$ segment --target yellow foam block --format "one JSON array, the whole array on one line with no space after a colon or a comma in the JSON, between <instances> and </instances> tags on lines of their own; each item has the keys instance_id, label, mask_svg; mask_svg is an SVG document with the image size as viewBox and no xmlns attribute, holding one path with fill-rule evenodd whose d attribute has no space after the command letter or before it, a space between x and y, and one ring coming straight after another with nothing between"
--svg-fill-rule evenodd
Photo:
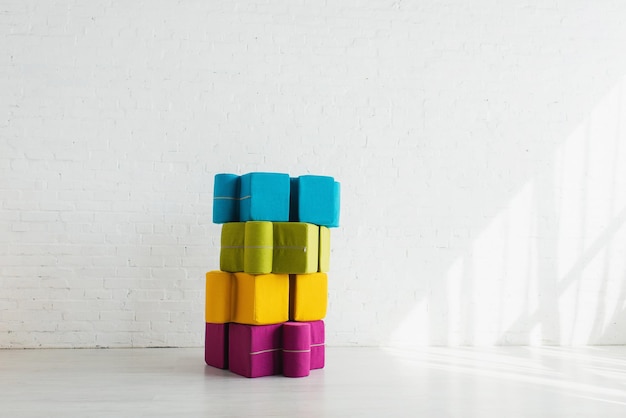
<instances>
[{"instance_id":1,"label":"yellow foam block","mask_svg":"<svg viewBox=\"0 0 626 418\"><path fill-rule=\"evenodd\" d=\"M314 321L323 319L326 315L327 307L328 279L326 273L317 272L309 274L290 274L290 320L295 321Z\"/></svg>"},{"instance_id":2,"label":"yellow foam block","mask_svg":"<svg viewBox=\"0 0 626 418\"><path fill-rule=\"evenodd\" d=\"M256 275L240 272L234 274L235 296L232 322L250 325L268 325L287 321L289 316L289 274L262 274Z\"/></svg>"},{"instance_id":3,"label":"yellow foam block","mask_svg":"<svg viewBox=\"0 0 626 418\"><path fill-rule=\"evenodd\" d=\"M234 279L232 273L220 271L212 271L206 273L206 282L205 323L225 323L231 321L233 290Z\"/></svg>"}]
</instances>

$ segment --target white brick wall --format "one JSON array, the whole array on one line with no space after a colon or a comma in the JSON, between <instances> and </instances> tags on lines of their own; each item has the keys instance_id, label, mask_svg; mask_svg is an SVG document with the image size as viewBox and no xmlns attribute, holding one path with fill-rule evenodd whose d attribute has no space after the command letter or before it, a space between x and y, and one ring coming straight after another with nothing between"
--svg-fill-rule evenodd
<instances>
[{"instance_id":1,"label":"white brick wall","mask_svg":"<svg viewBox=\"0 0 626 418\"><path fill-rule=\"evenodd\" d=\"M61 347L198 346L202 344L204 272L218 267L219 227L211 224L212 176L218 172L274 171L334 175L342 184L342 227L333 232L327 341L335 345L512 344L626 344L625 279L626 221L624 77L625 4L618 1L555 0L548 2L351 0L324 4L312 1L68 1L0 1L0 347Z\"/></svg>"}]
</instances>

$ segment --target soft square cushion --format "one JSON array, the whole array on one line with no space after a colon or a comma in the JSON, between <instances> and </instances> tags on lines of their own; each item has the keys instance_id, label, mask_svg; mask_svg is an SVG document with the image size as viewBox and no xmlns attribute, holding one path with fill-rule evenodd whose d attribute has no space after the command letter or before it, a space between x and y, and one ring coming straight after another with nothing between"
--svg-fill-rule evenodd
<instances>
[{"instance_id":1,"label":"soft square cushion","mask_svg":"<svg viewBox=\"0 0 626 418\"><path fill-rule=\"evenodd\" d=\"M245 232L245 222L229 222L222 225L221 237L220 260L220 270L227 272L237 272L244 271L244 254Z\"/></svg>"},{"instance_id":2,"label":"soft square cushion","mask_svg":"<svg viewBox=\"0 0 626 418\"><path fill-rule=\"evenodd\" d=\"M243 258L244 260L244 266L243 271L253 274L272 273L273 247L273 226L272 222L256 221L250 221L245 223L244 252Z\"/></svg>"},{"instance_id":3,"label":"soft square cushion","mask_svg":"<svg viewBox=\"0 0 626 418\"><path fill-rule=\"evenodd\" d=\"M212 271L206 273L205 298L205 322L210 323L225 323L231 321L232 304L234 279L231 273L220 271Z\"/></svg>"},{"instance_id":4,"label":"soft square cushion","mask_svg":"<svg viewBox=\"0 0 626 418\"><path fill-rule=\"evenodd\" d=\"M290 178L288 174L278 173L266 173L257 172L245 174L241 177L240 190L240 204L239 221L289 221L290 194Z\"/></svg>"},{"instance_id":5,"label":"soft square cushion","mask_svg":"<svg viewBox=\"0 0 626 418\"><path fill-rule=\"evenodd\" d=\"M325 364L325 325L323 320L308 322L311 328L311 369L320 369L324 368Z\"/></svg>"},{"instance_id":6,"label":"soft square cushion","mask_svg":"<svg viewBox=\"0 0 626 418\"><path fill-rule=\"evenodd\" d=\"M319 257L319 227L312 224L297 222L274 222L274 229L273 272L278 273L311 273L318 271Z\"/></svg>"},{"instance_id":7,"label":"soft square cushion","mask_svg":"<svg viewBox=\"0 0 626 418\"><path fill-rule=\"evenodd\" d=\"M340 202L340 187L339 183L335 181L333 177L313 175L303 175L298 178L297 186L293 187L294 191L298 195L297 202L290 205L298 210L297 219L300 222L305 222L328 227L337 227L339 224ZM297 218L292 215L292 219Z\"/></svg>"},{"instance_id":8,"label":"soft square cushion","mask_svg":"<svg viewBox=\"0 0 626 418\"><path fill-rule=\"evenodd\" d=\"M219 224L229 222L235 222L239 220L240 194L240 176L233 174L223 174L216 174L214 178L213 218L213 222Z\"/></svg>"},{"instance_id":9,"label":"soft square cushion","mask_svg":"<svg viewBox=\"0 0 626 418\"><path fill-rule=\"evenodd\" d=\"M309 323L301 322L288 322L283 325L283 374L288 377L304 377L309 375L311 367L311 328Z\"/></svg>"},{"instance_id":10,"label":"soft square cushion","mask_svg":"<svg viewBox=\"0 0 626 418\"><path fill-rule=\"evenodd\" d=\"M234 323L229 326L229 367L232 372L249 378L280 374L282 371L282 324L265 325L255 326Z\"/></svg>"},{"instance_id":11,"label":"soft square cushion","mask_svg":"<svg viewBox=\"0 0 626 418\"><path fill-rule=\"evenodd\" d=\"M319 241L319 261L318 272L328 272L330 268L330 229L321 225L319 228L320 232Z\"/></svg>"},{"instance_id":12,"label":"soft square cushion","mask_svg":"<svg viewBox=\"0 0 626 418\"><path fill-rule=\"evenodd\" d=\"M205 326L205 361L207 365L222 369L228 369L228 338L229 324L227 323L220 324L206 323Z\"/></svg>"},{"instance_id":13,"label":"soft square cushion","mask_svg":"<svg viewBox=\"0 0 626 418\"><path fill-rule=\"evenodd\" d=\"M256 325L273 324L287 321L289 316L289 276L285 274L268 274L254 275L241 272L234 274L235 280L234 285L235 289L234 308L232 321L242 324Z\"/></svg>"},{"instance_id":14,"label":"soft square cushion","mask_svg":"<svg viewBox=\"0 0 626 418\"><path fill-rule=\"evenodd\" d=\"M290 275L290 320L295 321L314 321L323 319L326 315L327 307L328 279L326 273L317 272L309 274L296 274Z\"/></svg>"},{"instance_id":15,"label":"soft square cushion","mask_svg":"<svg viewBox=\"0 0 626 418\"><path fill-rule=\"evenodd\" d=\"M331 227L338 227L340 218L340 203L341 187L339 182L335 182L333 188L334 195L333 196L334 203L333 204L333 213L332 217L333 219L331 223L326 226Z\"/></svg>"}]
</instances>

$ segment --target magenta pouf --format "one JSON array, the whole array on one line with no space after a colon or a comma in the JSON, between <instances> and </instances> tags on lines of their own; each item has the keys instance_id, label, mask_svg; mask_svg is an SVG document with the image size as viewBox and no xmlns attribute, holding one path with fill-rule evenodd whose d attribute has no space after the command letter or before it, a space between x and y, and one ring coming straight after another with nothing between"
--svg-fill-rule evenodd
<instances>
[{"instance_id":1,"label":"magenta pouf","mask_svg":"<svg viewBox=\"0 0 626 418\"><path fill-rule=\"evenodd\" d=\"M229 367L232 372L247 377L258 377L279 374L282 372L282 323L269 325L248 325L231 323L229 329Z\"/></svg>"},{"instance_id":2,"label":"magenta pouf","mask_svg":"<svg viewBox=\"0 0 626 418\"><path fill-rule=\"evenodd\" d=\"M310 375L311 363L311 328L309 323L301 322L288 322L283 325L283 374L288 377L304 377Z\"/></svg>"},{"instance_id":3,"label":"magenta pouf","mask_svg":"<svg viewBox=\"0 0 626 418\"><path fill-rule=\"evenodd\" d=\"M217 368L224 369L228 369L228 345L229 323L205 323L205 360L206 364Z\"/></svg>"},{"instance_id":4,"label":"magenta pouf","mask_svg":"<svg viewBox=\"0 0 626 418\"><path fill-rule=\"evenodd\" d=\"M311 369L322 369L325 365L325 325L323 320L316 321L307 322L311 328Z\"/></svg>"}]
</instances>

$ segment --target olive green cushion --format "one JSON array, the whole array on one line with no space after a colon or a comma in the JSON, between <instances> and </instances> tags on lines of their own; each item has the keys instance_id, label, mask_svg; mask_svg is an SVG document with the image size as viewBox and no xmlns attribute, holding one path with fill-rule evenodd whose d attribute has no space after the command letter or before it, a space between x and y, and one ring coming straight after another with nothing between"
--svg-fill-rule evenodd
<instances>
[{"instance_id":1,"label":"olive green cushion","mask_svg":"<svg viewBox=\"0 0 626 418\"><path fill-rule=\"evenodd\" d=\"M330 268L330 230L328 227L320 226L319 247L319 263L318 272L328 272Z\"/></svg>"},{"instance_id":2,"label":"olive green cushion","mask_svg":"<svg viewBox=\"0 0 626 418\"><path fill-rule=\"evenodd\" d=\"M222 225L220 260L220 270L226 272L239 272L244 270L244 240L245 222L229 222Z\"/></svg>"},{"instance_id":3,"label":"olive green cushion","mask_svg":"<svg viewBox=\"0 0 626 418\"><path fill-rule=\"evenodd\" d=\"M252 274L266 274L272 272L273 244L273 227L272 222L256 221L245 222L244 253L244 272Z\"/></svg>"},{"instance_id":4,"label":"olive green cushion","mask_svg":"<svg viewBox=\"0 0 626 418\"><path fill-rule=\"evenodd\" d=\"M316 272L318 271L319 263L318 257L319 253L319 227L313 224L297 222L273 222L273 241L274 245L273 254L273 265L272 272L277 273L302 274Z\"/></svg>"}]
</instances>

